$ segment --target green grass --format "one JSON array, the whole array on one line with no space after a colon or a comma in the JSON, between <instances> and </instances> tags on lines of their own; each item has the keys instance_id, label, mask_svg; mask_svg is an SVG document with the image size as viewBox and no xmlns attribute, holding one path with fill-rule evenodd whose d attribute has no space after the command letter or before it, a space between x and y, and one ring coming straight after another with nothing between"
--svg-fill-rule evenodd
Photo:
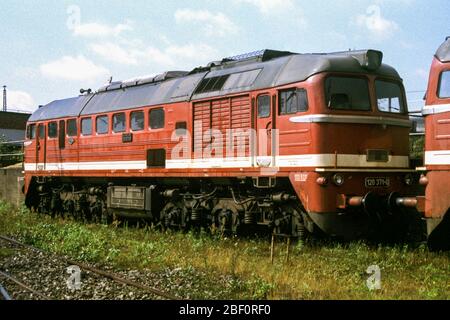
<instances>
[{"instance_id":1,"label":"green grass","mask_svg":"<svg viewBox=\"0 0 450 320\"><path fill-rule=\"evenodd\" d=\"M190 297L198 299L220 298L227 299L450 299L450 274L449 253L429 253L425 245L415 248L404 246L392 247L382 246L374 247L362 242L343 244L333 242L302 246L293 244L290 261L286 262L286 244L277 243L274 265L270 263L269 241L259 239L221 239L205 235L174 233L163 233L147 228L140 229L98 225L84 225L72 221L53 220L48 217L39 217L23 208L16 210L6 204L0 204L0 233L10 235L40 248L59 254L64 254L76 260L110 265L118 269L144 269L154 272L160 272L169 268L181 270L185 277L196 277L196 293ZM365 283L369 275L365 272L370 265L378 265L381 270L381 290L369 291ZM221 294L211 294L207 291L220 290ZM225 278L227 285L222 285Z\"/></svg>"},{"instance_id":2,"label":"green grass","mask_svg":"<svg viewBox=\"0 0 450 320\"><path fill-rule=\"evenodd\" d=\"M411 159L423 159L424 155L425 136L411 136L410 139L410 155Z\"/></svg>"},{"instance_id":3,"label":"green grass","mask_svg":"<svg viewBox=\"0 0 450 320\"><path fill-rule=\"evenodd\" d=\"M14 250L12 249L4 248L0 248L0 258L8 257L13 255L14 254Z\"/></svg>"}]
</instances>

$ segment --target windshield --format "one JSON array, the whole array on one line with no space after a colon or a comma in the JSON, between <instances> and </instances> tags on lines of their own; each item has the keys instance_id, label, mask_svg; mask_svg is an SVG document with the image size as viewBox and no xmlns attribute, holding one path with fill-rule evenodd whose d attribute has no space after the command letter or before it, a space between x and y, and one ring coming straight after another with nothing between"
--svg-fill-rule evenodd
<instances>
[{"instance_id":1,"label":"windshield","mask_svg":"<svg viewBox=\"0 0 450 320\"><path fill-rule=\"evenodd\" d=\"M334 76L326 79L325 83L327 104L329 108L337 110L346 110L369 111L371 108L368 83L367 79L352 77L338 77Z\"/></svg>"},{"instance_id":2,"label":"windshield","mask_svg":"<svg viewBox=\"0 0 450 320\"><path fill-rule=\"evenodd\" d=\"M377 101L378 109L383 112L398 113L403 113L405 110L405 105L403 100L402 89L400 85L396 83L387 81L376 80L375 84L376 88Z\"/></svg>"},{"instance_id":3,"label":"windshield","mask_svg":"<svg viewBox=\"0 0 450 320\"><path fill-rule=\"evenodd\" d=\"M449 71L445 71L441 74L439 88L438 97L441 98L450 98L450 69Z\"/></svg>"}]
</instances>

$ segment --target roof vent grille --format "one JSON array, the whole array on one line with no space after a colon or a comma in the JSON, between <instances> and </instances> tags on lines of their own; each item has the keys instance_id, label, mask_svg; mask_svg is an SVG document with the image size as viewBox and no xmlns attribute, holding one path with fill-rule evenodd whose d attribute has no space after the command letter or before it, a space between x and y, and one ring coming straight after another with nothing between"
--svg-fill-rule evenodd
<instances>
[{"instance_id":1,"label":"roof vent grille","mask_svg":"<svg viewBox=\"0 0 450 320\"><path fill-rule=\"evenodd\" d=\"M292 55L295 53L284 51L279 51L267 49L263 50L260 50L242 54L240 55L235 56L226 58L222 60L222 63L231 62L245 61L248 60L260 59L262 62L271 60L277 58Z\"/></svg>"},{"instance_id":2,"label":"roof vent grille","mask_svg":"<svg viewBox=\"0 0 450 320\"><path fill-rule=\"evenodd\" d=\"M150 83L157 83L164 82L169 80L186 76L189 73L185 71L171 71L158 75L132 79L124 81L120 81L109 83L102 87L98 89L98 92L113 91L111 90L124 89L130 87L137 86Z\"/></svg>"}]
</instances>

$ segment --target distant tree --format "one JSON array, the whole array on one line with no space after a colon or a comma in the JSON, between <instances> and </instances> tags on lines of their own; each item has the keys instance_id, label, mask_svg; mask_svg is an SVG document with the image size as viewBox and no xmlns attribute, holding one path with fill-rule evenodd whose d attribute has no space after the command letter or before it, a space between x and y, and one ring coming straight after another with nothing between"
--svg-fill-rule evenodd
<instances>
[{"instance_id":1,"label":"distant tree","mask_svg":"<svg viewBox=\"0 0 450 320\"><path fill-rule=\"evenodd\" d=\"M411 140L411 147L410 151L411 155L411 158L423 158L424 154L424 145L425 141L424 136L420 136L416 137L413 137Z\"/></svg>"}]
</instances>

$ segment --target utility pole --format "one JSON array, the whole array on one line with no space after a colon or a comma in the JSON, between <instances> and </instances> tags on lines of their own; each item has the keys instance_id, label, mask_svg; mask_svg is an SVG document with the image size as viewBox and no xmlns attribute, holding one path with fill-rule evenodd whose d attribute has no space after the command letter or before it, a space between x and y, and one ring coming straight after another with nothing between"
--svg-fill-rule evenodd
<instances>
[{"instance_id":1,"label":"utility pole","mask_svg":"<svg viewBox=\"0 0 450 320\"><path fill-rule=\"evenodd\" d=\"M3 111L6 112L7 112L7 93L6 88L7 88L5 84L3 87Z\"/></svg>"}]
</instances>

